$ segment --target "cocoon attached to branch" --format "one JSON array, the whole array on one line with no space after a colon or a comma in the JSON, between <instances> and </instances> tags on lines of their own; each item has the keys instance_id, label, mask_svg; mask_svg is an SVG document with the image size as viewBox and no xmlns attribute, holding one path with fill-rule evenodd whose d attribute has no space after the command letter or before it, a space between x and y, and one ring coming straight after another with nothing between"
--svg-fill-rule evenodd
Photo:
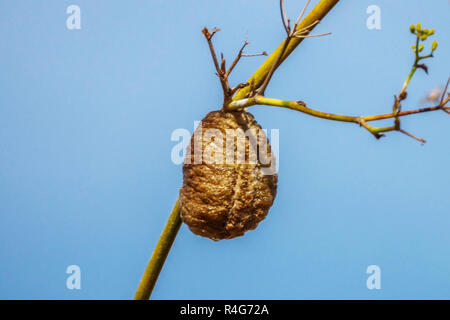
<instances>
[{"instance_id":1,"label":"cocoon attached to branch","mask_svg":"<svg viewBox=\"0 0 450 320\"><path fill-rule=\"evenodd\" d=\"M229 239L244 235L245 232L256 228L259 222L265 218L276 196L277 182L277 175L275 171L275 160L265 133L250 113L243 111L227 112L222 110L208 113L195 131L188 146L183 168L183 185L180 191L181 217L193 233L215 240Z\"/></svg>"}]
</instances>

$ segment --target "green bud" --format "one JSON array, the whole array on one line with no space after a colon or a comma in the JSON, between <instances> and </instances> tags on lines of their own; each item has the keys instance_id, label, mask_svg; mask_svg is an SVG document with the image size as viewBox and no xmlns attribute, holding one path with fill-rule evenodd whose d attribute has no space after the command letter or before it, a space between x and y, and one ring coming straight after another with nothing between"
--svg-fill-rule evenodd
<instances>
[{"instance_id":1,"label":"green bud","mask_svg":"<svg viewBox=\"0 0 450 320\"><path fill-rule=\"evenodd\" d=\"M429 31L429 35L433 35L435 33L435 29L430 29Z\"/></svg>"},{"instance_id":2,"label":"green bud","mask_svg":"<svg viewBox=\"0 0 450 320\"><path fill-rule=\"evenodd\" d=\"M423 31L424 34L429 35L429 29L425 28Z\"/></svg>"},{"instance_id":3,"label":"green bud","mask_svg":"<svg viewBox=\"0 0 450 320\"><path fill-rule=\"evenodd\" d=\"M414 35L416 28L415 30L415 25L411 24L409 28L411 33L413 33Z\"/></svg>"},{"instance_id":4,"label":"green bud","mask_svg":"<svg viewBox=\"0 0 450 320\"><path fill-rule=\"evenodd\" d=\"M421 23L417 23L416 28L418 31L421 31L422 29Z\"/></svg>"},{"instance_id":5,"label":"green bud","mask_svg":"<svg viewBox=\"0 0 450 320\"><path fill-rule=\"evenodd\" d=\"M423 33L420 37L421 40L423 41L427 40L428 35L424 34Z\"/></svg>"},{"instance_id":6,"label":"green bud","mask_svg":"<svg viewBox=\"0 0 450 320\"><path fill-rule=\"evenodd\" d=\"M416 45L412 45L411 47L414 52L416 49Z\"/></svg>"},{"instance_id":7,"label":"green bud","mask_svg":"<svg viewBox=\"0 0 450 320\"><path fill-rule=\"evenodd\" d=\"M417 51L421 52L424 48L424 46L422 43L419 47L419 50Z\"/></svg>"},{"instance_id":8,"label":"green bud","mask_svg":"<svg viewBox=\"0 0 450 320\"><path fill-rule=\"evenodd\" d=\"M435 51L437 49L438 43L436 40L434 41L433 41L432 45L431 49L432 47L432 51Z\"/></svg>"}]
</instances>

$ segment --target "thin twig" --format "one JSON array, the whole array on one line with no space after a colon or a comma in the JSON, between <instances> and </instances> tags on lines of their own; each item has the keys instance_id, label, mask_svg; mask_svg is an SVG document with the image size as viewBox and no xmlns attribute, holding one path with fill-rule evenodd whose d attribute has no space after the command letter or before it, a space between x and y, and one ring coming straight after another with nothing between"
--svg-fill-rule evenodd
<instances>
[{"instance_id":1,"label":"thin twig","mask_svg":"<svg viewBox=\"0 0 450 320\"><path fill-rule=\"evenodd\" d=\"M450 95L448 92L447 92L450 81L450 77L449 77L443 90L442 93L440 101L440 105L446 104L444 102L443 104L445 96L447 95L447 101Z\"/></svg>"},{"instance_id":2,"label":"thin twig","mask_svg":"<svg viewBox=\"0 0 450 320\"><path fill-rule=\"evenodd\" d=\"M373 134L376 139L381 139L379 138L386 136L377 131L377 128L370 126L361 116L359 119L359 125L364 127L365 128L371 133Z\"/></svg>"},{"instance_id":3,"label":"thin twig","mask_svg":"<svg viewBox=\"0 0 450 320\"><path fill-rule=\"evenodd\" d=\"M308 0L302 10L298 18L295 23L295 27L297 27L299 24L310 2L310 0Z\"/></svg>"},{"instance_id":4,"label":"thin twig","mask_svg":"<svg viewBox=\"0 0 450 320\"><path fill-rule=\"evenodd\" d=\"M285 40L284 44L277 58L274 62L272 66L263 83L258 91L259 95L264 95L267 87L275 71L279 65L284 54L292 37L288 36Z\"/></svg>"},{"instance_id":5,"label":"thin twig","mask_svg":"<svg viewBox=\"0 0 450 320\"><path fill-rule=\"evenodd\" d=\"M425 144L426 142L426 140L421 138L419 138L408 132L402 129L398 129L398 131L418 141L422 144Z\"/></svg>"},{"instance_id":6,"label":"thin twig","mask_svg":"<svg viewBox=\"0 0 450 320\"><path fill-rule=\"evenodd\" d=\"M214 47L211 40L215 33L216 33L221 30L220 29L214 28L211 34L205 26L202 30L203 35L204 35L207 40L211 55L216 69L217 73L216 73L219 78L224 94L224 104L228 103L230 101L229 92L230 90L229 85L227 80L223 77L224 73L223 69L225 68L225 61L222 54L221 60L221 64L219 67L219 65L215 51Z\"/></svg>"},{"instance_id":7,"label":"thin twig","mask_svg":"<svg viewBox=\"0 0 450 320\"><path fill-rule=\"evenodd\" d=\"M291 34L290 33L290 24L288 19L287 16L284 3L284 0L280 0L280 9L281 17L283 24L284 27L287 35Z\"/></svg>"},{"instance_id":8,"label":"thin twig","mask_svg":"<svg viewBox=\"0 0 450 320\"><path fill-rule=\"evenodd\" d=\"M220 70L216 54L211 40L215 33L221 30L219 29L214 28L212 33L210 33L208 29L206 27L202 29L202 32L207 40L210 50L213 61L217 72L221 71Z\"/></svg>"},{"instance_id":9,"label":"thin twig","mask_svg":"<svg viewBox=\"0 0 450 320\"><path fill-rule=\"evenodd\" d=\"M226 77L230 76L229 75L233 70L235 66L236 66L240 59L243 55L243 51L248 44L249 44L248 40L246 40L241 48L238 53L238 54L233 62L227 71L224 76Z\"/></svg>"},{"instance_id":10,"label":"thin twig","mask_svg":"<svg viewBox=\"0 0 450 320\"><path fill-rule=\"evenodd\" d=\"M328 32L319 34L311 35L304 35L294 36L297 38L311 38L320 37L328 35L332 34L330 33L332 32Z\"/></svg>"},{"instance_id":11,"label":"thin twig","mask_svg":"<svg viewBox=\"0 0 450 320\"><path fill-rule=\"evenodd\" d=\"M250 83L246 82L248 83L241 83L236 86L235 87L231 89L231 95L232 95L239 90L240 90L250 85Z\"/></svg>"},{"instance_id":12,"label":"thin twig","mask_svg":"<svg viewBox=\"0 0 450 320\"><path fill-rule=\"evenodd\" d=\"M253 54L243 54L240 56L245 57L251 57L264 56L268 56L267 52L266 51L262 51L264 52Z\"/></svg>"},{"instance_id":13,"label":"thin twig","mask_svg":"<svg viewBox=\"0 0 450 320\"><path fill-rule=\"evenodd\" d=\"M310 25L316 21L321 21L326 14L340 1L338 0L321 0L301 21L298 25L297 29L299 30ZM278 56L284 45L285 41L283 41L277 48L256 71L248 81L250 82L254 78L254 84L253 88L260 88L276 59L277 60ZM287 58L304 39L305 38L293 38L290 42L282 57L278 64L279 65ZM238 100L252 96L250 93L250 86L241 90L234 95L233 99ZM312 27L309 31L312 31Z\"/></svg>"}]
</instances>

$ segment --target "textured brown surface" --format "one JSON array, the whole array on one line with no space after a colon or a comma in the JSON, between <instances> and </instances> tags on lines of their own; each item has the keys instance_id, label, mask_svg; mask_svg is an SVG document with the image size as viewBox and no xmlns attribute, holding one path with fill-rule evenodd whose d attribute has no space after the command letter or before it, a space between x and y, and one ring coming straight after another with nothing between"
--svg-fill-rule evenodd
<instances>
[{"instance_id":1,"label":"textured brown surface","mask_svg":"<svg viewBox=\"0 0 450 320\"><path fill-rule=\"evenodd\" d=\"M183 185L180 191L181 211L182 220L187 224L193 233L216 240L228 239L243 235L246 231L254 229L260 221L265 218L276 196L277 174L264 175L262 169L268 161L275 161L271 154L270 146L264 133L251 114L243 111L233 112L214 111L207 114L201 122L201 127L196 128L197 144L200 148L189 148L183 166ZM247 129L255 129L258 134L262 135L263 141L267 141L268 149L266 160L258 157L257 161L249 162L249 149L251 145L255 148L257 144L246 143L245 154L245 163L226 164L225 137L226 129L239 129L248 132ZM205 149L213 143L211 138L199 133L211 128L220 130L224 137L223 163L205 163L204 158L200 164L195 164L195 153L204 153ZM235 142L234 150L229 153L234 155L237 159L239 152ZM191 146L194 146L194 135L191 139Z\"/></svg>"}]
</instances>

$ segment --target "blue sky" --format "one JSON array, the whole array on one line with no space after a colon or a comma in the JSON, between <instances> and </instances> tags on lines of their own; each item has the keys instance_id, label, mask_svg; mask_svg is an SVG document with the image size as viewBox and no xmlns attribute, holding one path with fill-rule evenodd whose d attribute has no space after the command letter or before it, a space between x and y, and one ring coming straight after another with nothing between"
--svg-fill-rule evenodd
<instances>
[{"instance_id":1,"label":"blue sky","mask_svg":"<svg viewBox=\"0 0 450 320\"><path fill-rule=\"evenodd\" d=\"M193 122L219 107L223 96L200 28L217 26L223 30L214 39L216 48L231 60L247 35L250 42L247 52L272 51L284 37L277 0L234 0L62 1L0 0L0 190L0 299L131 299L181 186L181 167L171 162L171 133L178 128L193 129ZM183 224L153 293L154 299L348 299L450 298L450 205L449 188L450 134L449 117L440 112L404 118L403 128L429 140L425 146L395 132L378 141L356 125L332 122L273 107L251 107L251 111L263 128L280 130L279 184L277 198L267 218L243 237L217 243L194 235ZM439 46L435 58L428 61L430 76L420 72L413 78L404 108L416 108L429 89L444 84L449 75L449 1L349 0L340 2L314 31L318 33L332 31L332 36L306 40L279 69L265 94L270 97L305 101L317 109L337 113L364 115L390 112L394 94L399 91L412 63L410 24L419 22L435 30ZM244 82L261 63L264 58L246 58L232 74L232 83ZM66 8L73 3L81 7L81 30L66 29ZM66 267L77 264L81 269L81 290L66 289ZM377 264L381 270L381 290L366 289L366 267ZM370 4L381 7L381 30L368 30L366 9ZM296 17L305 1L286 1L290 17Z\"/></svg>"}]
</instances>

